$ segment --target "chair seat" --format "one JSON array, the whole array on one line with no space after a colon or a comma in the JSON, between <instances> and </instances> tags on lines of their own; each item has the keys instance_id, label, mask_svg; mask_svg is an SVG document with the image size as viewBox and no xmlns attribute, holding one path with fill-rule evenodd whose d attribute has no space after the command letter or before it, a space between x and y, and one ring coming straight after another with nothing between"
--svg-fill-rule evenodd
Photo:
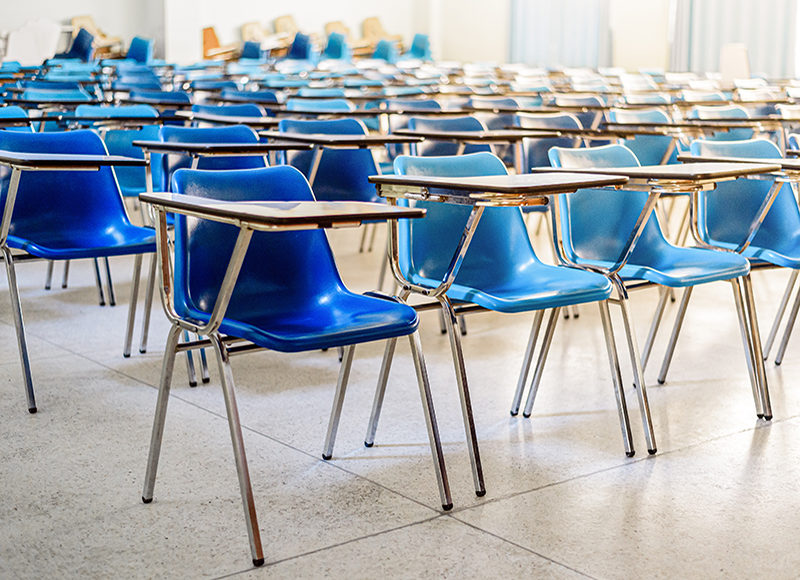
<instances>
[{"instance_id":1,"label":"chair seat","mask_svg":"<svg viewBox=\"0 0 800 580\"><path fill-rule=\"evenodd\" d=\"M37 232L31 239L9 234L8 241L9 247L24 250L32 255L51 260L114 256L154 252L156 251L154 229L130 225L121 229L117 228L104 231L102 235L98 235L94 231L90 235L80 231L57 231Z\"/></svg>"},{"instance_id":2,"label":"chair seat","mask_svg":"<svg viewBox=\"0 0 800 580\"><path fill-rule=\"evenodd\" d=\"M342 289L326 296L327 302L304 305L298 309L294 303L285 308L262 313L252 317L224 318L219 332L245 339L268 349L284 352L295 352L336 347L408 335L414 332L418 325L417 313L410 306L387 300L357 294ZM208 314L193 310L190 314L191 318L208 321Z\"/></svg>"},{"instance_id":3,"label":"chair seat","mask_svg":"<svg viewBox=\"0 0 800 580\"><path fill-rule=\"evenodd\" d=\"M764 262L787 268L800 269L800 239L796 240L785 240L781 248L767 248L751 245L746 248L742 255L754 262ZM714 245L728 249L735 249L735 245L730 243L714 241Z\"/></svg>"},{"instance_id":4,"label":"chair seat","mask_svg":"<svg viewBox=\"0 0 800 580\"><path fill-rule=\"evenodd\" d=\"M520 270L515 278L509 282L499 281L493 285L490 279L480 288L464 286L454 282L446 295L453 300L474 303L489 310L506 313L515 313L604 300L610 296L613 287L604 275L574 268L553 266L535 262ZM430 287L438 286L439 281L418 277L411 282Z\"/></svg>"},{"instance_id":5,"label":"chair seat","mask_svg":"<svg viewBox=\"0 0 800 580\"><path fill-rule=\"evenodd\" d=\"M625 280L643 280L670 287L683 287L723 280L727 280L745 275L749 272L749 263L747 259L735 253L697 248L683 248L671 246L650 257L650 264L635 264L635 251L631 261L621 269L619 274ZM607 261L582 260L578 263L596 265L607 268L611 267L614 263Z\"/></svg>"}]
</instances>

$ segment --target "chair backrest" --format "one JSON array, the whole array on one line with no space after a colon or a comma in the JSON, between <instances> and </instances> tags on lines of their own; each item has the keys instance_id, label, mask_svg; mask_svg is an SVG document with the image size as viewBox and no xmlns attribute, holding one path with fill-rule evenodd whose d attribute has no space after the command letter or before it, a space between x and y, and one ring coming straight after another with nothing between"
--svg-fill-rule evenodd
<instances>
[{"instance_id":1,"label":"chair backrest","mask_svg":"<svg viewBox=\"0 0 800 580\"><path fill-rule=\"evenodd\" d=\"M668 151L673 148L665 163L670 164L677 163L678 147L673 145L673 137L665 135L641 135L624 139L624 145L633 151L639 161L643 165L660 165ZM609 113L609 120L613 122L630 123L669 123L671 119L664 110L656 108L651 109L612 109Z\"/></svg>"},{"instance_id":2,"label":"chair backrest","mask_svg":"<svg viewBox=\"0 0 800 580\"><path fill-rule=\"evenodd\" d=\"M8 106L0 107L0 118L20 118L28 116L26 111L21 107L14 105L10 105ZM28 126L7 127L3 130L30 133L34 131L32 125L26 125Z\"/></svg>"},{"instance_id":3,"label":"chair backrest","mask_svg":"<svg viewBox=\"0 0 800 580\"><path fill-rule=\"evenodd\" d=\"M413 37L411 46L405 56L422 60L431 60L432 57L429 37L425 34L417 33Z\"/></svg>"},{"instance_id":4,"label":"chair backrest","mask_svg":"<svg viewBox=\"0 0 800 580\"><path fill-rule=\"evenodd\" d=\"M378 41L372 56L373 59L383 60L389 63L395 63L398 58L398 53L396 43L389 40L384 39Z\"/></svg>"},{"instance_id":5,"label":"chair backrest","mask_svg":"<svg viewBox=\"0 0 800 580\"><path fill-rule=\"evenodd\" d=\"M88 30L81 28L75 36L67 53L62 56L65 58L75 58L87 62L91 60L93 52L93 45L94 37Z\"/></svg>"},{"instance_id":6,"label":"chair backrest","mask_svg":"<svg viewBox=\"0 0 800 580\"><path fill-rule=\"evenodd\" d=\"M455 284L477 288L500 285L512 279L524 264L539 260L533 251L520 208L487 207L484 211L456 279ZM424 220L400 220L399 225L399 255L401 272L411 281L430 280L437 281L442 279L452 259L453 252L463 233L465 224L471 210L469 206L428 202L412 202L428 211ZM459 156L433 157L399 156L394 162L395 173L399 175L417 175L459 177L507 174L505 166L499 158L487 151Z\"/></svg>"},{"instance_id":7,"label":"chair backrest","mask_svg":"<svg viewBox=\"0 0 800 580\"><path fill-rule=\"evenodd\" d=\"M606 103L601 97L594 95L556 95L554 99L556 106L601 106ZM574 112L575 116L580 120L582 127L587 128L591 128L596 121L598 117L602 116L602 111L598 110L589 110L585 112Z\"/></svg>"},{"instance_id":8,"label":"chair backrest","mask_svg":"<svg viewBox=\"0 0 800 580\"><path fill-rule=\"evenodd\" d=\"M727 119L748 119L749 115L746 109L738 105L721 105L719 106L696 106L691 109L688 114L688 118L702 120ZM745 128L718 132L713 135L713 139L718 140L744 140L751 139L754 133L751 129Z\"/></svg>"},{"instance_id":9,"label":"chair backrest","mask_svg":"<svg viewBox=\"0 0 800 580\"><path fill-rule=\"evenodd\" d=\"M525 154L526 170L535 167L550 167L548 152L552 147L575 147L581 140L571 137L558 137L556 138L535 138L525 139L523 143ZM520 127L539 129L582 129L581 123L575 115L568 113L545 113L541 114L529 114L519 115L516 120Z\"/></svg>"},{"instance_id":10,"label":"chair backrest","mask_svg":"<svg viewBox=\"0 0 800 580\"><path fill-rule=\"evenodd\" d=\"M287 58L299 60L313 60L313 45L309 36L298 32L295 36L288 53Z\"/></svg>"},{"instance_id":11,"label":"chair backrest","mask_svg":"<svg viewBox=\"0 0 800 580\"><path fill-rule=\"evenodd\" d=\"M471 116L434 118L424 117L410 117L408 121L409 129L414 130L447 131L481 131L486 130L485 126L478 118ZM457 154L459 147L458 143L430 140L426 139L423 143L418 144L416 148L418 154L426 156L445 156ZM491 151L491 147L487 145L479 145L468 145L464 148L463 153L474 153L482 151Z\"/></svg>"},{"instance_id":12,"label":"chair backrest","mask_svg":"<svg viewBox=\"0 0 800 580\"><path fill-rule=\"evenodd\" d=\"M240 55L240 59L262 60L265 56L265 52L261 48L261 43L257 41L245 41L242 47L242 50Z\"/></svg>"},{"instance_id":13,"label":"chair backrest","mask_svg":"<svg viewBox=\"0 0 800 580\"><path fill-rule=\"evenodd\" d=\"M10 231L11 235L27 239L41 239L41 235L52 239L65 230L84 232L89 235L100 230L112 231L116 226L129 224L114 172L111 167L105 166L96 171L25 171L21 176ZM78 130L69 132L31 133L0 131L0 149L18 152L33 153L106 155L107 151L102 139L92 130ZM0 186L4 205L9 183L6 176Z\"/></svg>"},{"instance_id":14,"label":"chair backrest","mask_svg":"<svg viewBox=\"0 0 800 580\"><path fill-rule=\"evenodd\" d=\"M288 313L303 305L304 311L308 304L326 301L330 295L344 290L326 235L321 229L291 232L254 232L225 316L234 320L251 320L255 317L269 316L270 312ZM179 315L194 317L199 313L209 314L214 306L238 232L236 227L179 215L176 220L175 237L175 307ZM173 177L173 191L195 196L232 201L312 201L314 197L306 180L300 172L288 165L268 168L220 172L180 170Z\"/></svg>"},{"instance_id":15,"label":"chair backrest","mask_svg":"<svg viewBox=\"0 0 800 580\"><path fill-rule=\"evenodd\" d=\"M276 33L281 34L290 34L288 35L296 34L299 30L297 23L292 15L284 15L275 18L273 21L273 25Z\"/></svg>"},{"instance_id":16,"label":"chair backrest","mask_svg":"<svg viewBox=\"0 0 800 580\"><path fill-rule=\"evenodd\" d=\"M133 60L139 63L146 64L150 63L153 58L154 44L154 40L136 36L132 39L127 52L126 58Z\"/></svg>"},{"instance_id":17,"label":"chair backrest","mask_svg":"<svg viewBox=\"0 0 800 580\"><path fill-rule=\"evenodd\" d=\"M300 98L344 98L346 94L345 89L340 87L300 87L295 95Z\"/></svg>"},{"instance_id":18,"label":"chair backrest","mask_svg":"<svg viewBox=\"0 0 800 580\"><path fill-rule=\"evenodd\" d=\"M717 241L737 245L746 239L749 228L772 184L771 181L738 179L718 183L714 191L704 191L699 194L698 222L701 236L707 241ZM787 246L791 247L800 232L800 210L789 183L784 183L752 243L753 246L777 249ZM700 140L693 141L690 147L692 155L778 159L782 157L780 150L773 142L763 139L732 141Z\"/></svg>"},{"instance_id":19,"label":"chair backrest","mask_svg":"<svg viewBox=\"0 0 800 580\"><path fill-rule=\"evenodd\" d=\"M158 140L160 126L156 123L132 129L112 129L104 131L103 138L109 154L144 159L144 154L141 148L133 145L133 140ZM77 117L104 117L110 119L117 117L127 117L158 118L158 112L148 105L137 104L124 106L94 105L80 105L74 110ZM136 196L147 189L146 170L142 167L125 167L121 166L114 168L122 195L128 197ZM154 191L163 190L165 186L163 161L161 157L154 155L151 161L151 168Z\"/></svg>"},{"instance_id":20,"label":"chair backrest","mask_svg":"<svg viewBox=\"0 0 800 580\"><path fill-rule=\"evenodd\" d=\"M244 117L260 117L264 116L264 112L263 108L256 104L252 103L243 103L239 104L220 104L216 105L202 104L194 104L191 109L194 112L212 114L225 116Z\"/></svg>"},{"instance_id":21,"label":"chair backrest","mask_svg":"<svg viewBox=\"0 0 800 580\"><path fill-rule=\"evenodd\" d=\"M214 27L206 27L202 29L202 44L204 57L208 56L209 52L220 47L220 42Z\"/></svg>"},{"instance_id":22,"label":"chair backrest","mask_svg":"<svg viewBox=\"0 0 800 580\"><path fill-rule=\"evenodd\" d=\"M346 39L345 35L337 32L331 32L328 37L328 40L323 55L324 58L329 59L346 60L350 59L352 55Z\"/></svg>"},{"instance_id":23,"label":"chair backrest","mask_svg":"<svg viewBox=\"0 0 800 580\"><path fill-rule=\"evenodd\" d=\"M349 101L341 98L321 99L313 99L289 98L286 103L287 110L300 112L307 111L321 111L342 112L355 110L354 105Z\"/></svg>"},{"instance_id":24,"label":"chair backrest","mask_svg":"<svg viewBox=\"0 0 800 580\"><path fill-rule=\"evenodd\" d=\"M670 104L671 100L669 96L661 93L631 93L624 96L625 102L629 104L646 105L666 105Z\"/></svg>"},{"instance_id":25,"label":"chair backrest","mask_svg":"<svg viewBox=\"0 0 800 580\"><path fill-rule=\"evenodd\" d=\"M241 125L202 128L192 127L166 126L162 127L159 134L163 142L203 143L259 143L258 135L251 128ZM262 168L267 165L264 156L223 156L219 157L200 157L197 169L220 170ZM189 167L191 162L188 156L182 155L178 156L171 156L167 164L167 183L170 183L169 178L177 169Z\"/></svg>"},{"instance_id":26,"label":"chair backrest","mask_svg":"<svg viewBox=\"0 0 800 580\"><path fill-rule=\"evenodd\" d=\"M246 91L230 89L223 89L221 92L221 98L248 99L252 99L255 101L273 102L275 103L279 102L277 93L274 91L264 89L255 91Z\"/></svg>"},{"instance_id":27,"label":"chair backrest","mask_svg":"<svg viewBox=\"0 0 800 580\"><path fill-rule=\"evenodd\" d=\"M131 90L129 95L133 98L151 99L178 104L191 104L191 98L188 93L181 91L160 91L141 89Z\"/></svg>"},{"instance_id":28,"label":"chair backrest","mask_svg":"<svg viewBox=\"0 0 800 580\"><path fill-rule=\"evenodd\" d=\"M379 201L375 188L367 179L370 175L377 175L379 171L371 149L324 149L312 188L317 199L323 200ZM366 135L367 131L363 123L355 119L317 120L302 120L282 119L279 123L279 131L312 134ZM312 152L302 151L289 156L290 164L300 170L304 175L309 176Z\"/></svg>"},{"instance_id":29,"label":"chair backrest","mask_svg":"<svg viewBox=\"0 0 800 580\"><path fill-rule=\"evenodd\" d=\"M21 94L21 99L26 99L40 101L46 101L48 100L59 101L92 102L91 96L82 89L59 89L37 88L25 88Z\"/></svg>"},{"instance_id":30,"label":"chair backrest","mask_svg":"<svg viewBox=\"0 0 800 580\"><path fill-rule=\"evenodd\" d=\"M615 262L620 256L648 197L646 192L627 191L623 193L599 189L582 189L570 194L560 194L557 199L559 206L564 249L570 259L601 260ZM614 144L597 147L575 149L553 148L548 152L553 167L576 168L599 167L625 167L638 166L639 162L631 151L623 145ZM655 215L651 214L642 235L632 253L630 263L654 263L662 250L669 247Z\"/></svg>"}]
</instances>

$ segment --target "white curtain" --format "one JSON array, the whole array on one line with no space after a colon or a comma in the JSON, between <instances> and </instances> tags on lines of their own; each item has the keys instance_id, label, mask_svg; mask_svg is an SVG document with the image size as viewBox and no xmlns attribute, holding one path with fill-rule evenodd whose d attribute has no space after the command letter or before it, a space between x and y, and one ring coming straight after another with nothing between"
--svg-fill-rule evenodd
<instances>
[{"instance_id":1,"label":"white curtain","mask_svg":"<svg viewBox=\"0 0 800 580\"><path fill-rule=\"evenodd\" d=\"M513 62L521 62L535 66L596 67L611 66L611 51L609 17L610 0L512 0L511 47L511 58Z\"/></svg>"},{"instance_id":2,"label":"white curtain","mask_svg":"<svg viewBox=\"0 0 800 580\"><path fill-rule=\"evenodd\" d=\"M697 72L719 71L719 59L722 46L731 43L742 43L747 46L751 73L755 75L764 75L770 78L783 78L795 76L795 55L797 48L797 0L674 0L676 4L673 11L675 22L672 65L676 70L689 70Z\"/></svg>"}]
</instances>

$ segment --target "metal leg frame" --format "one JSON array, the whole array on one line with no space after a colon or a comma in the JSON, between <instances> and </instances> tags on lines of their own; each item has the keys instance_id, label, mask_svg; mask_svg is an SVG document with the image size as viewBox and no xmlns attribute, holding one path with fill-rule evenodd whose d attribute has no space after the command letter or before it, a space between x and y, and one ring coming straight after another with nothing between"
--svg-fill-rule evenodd
<instances>
[{"instance_id":1,"label":"metal leg frame","mask_svg":"<svg viewBox=\"0 0 800 580\"><path fill-rule=\"evenodd\" d=\"M70 264L70 260L65 260L64 263L64 268L61 287L63 288L61 289L66 289L68 285L68 281Z\"/></svg>"},{"instance_id":2,"label":"metal leg frame","mask_svg":"<svg viewBox=\"0 0 800 580\"><path fill-rule=\"evenodd\" d=\"M5 263L13 316L17 339L23 378L25 386L28 407L29 413L37 413L37 408L34 393L31 369L24 328L23 318L14 263L11 251L5 245L0 248L2 252Z\"/></svg>"},{"instance_id":3,"label":"metal leg frame","mask_svg":"<svg viewBox=\"0 0 800 580\"><path fill-rule=\"evenodd\" d=\"M109 261L108 256L103 258L105 268L107 288L107 292L109 299L109 306L116 306L115 294L114 293Z\"/></svg>"},{"instance_id":4,"label":"metal leg frame","mask_svg":"<svg viewBox=\"0 0 800 580\"><path fill-rule=\"evenodd\" d=\"M746 312L739 280L736 279L731 281L742 340L745 352L748 374L755 405L757 417L763 418L763 401L759 392L758 381L755 372L755 362L753 356L752 339L746 317Z\"/></svg>"},{"instance_id":5,"label":"metal leg frame","mask_svg":"<svg viewBox=\"0 0 800 580\"><path fill-rule=\"evenodd\" d=\"M142 254L136 254L134 260L134 267L132 279L132 283L130 301L123 352L124 357L130 357L133 335L133 331L135 320L138 298L142 259Z\"/></svg>"},{"instance_id":6,"label":"metal leg frame","mask_svg":"<svg viewBox=\"0 0 800 580\"><path fill-rule=\"evenodd\" d=\"M98 258L94 258L93 261L96 284L99 296L99 306L105 306L106 304L102 283L99 266Z\"/></svg>"},{"instance_id":7,"label":"metal leg frame","mask_svg":"<svg viewBox=\"0 0 800 580\"><path fill-rule=\"evenodd\" d=\"M666 306L671 294L668 288L662 286L658 288L660 296L659 300L644 347L642 354L641 365L643 372L646 368L648 360L652 351L652 347L660 325Z\"/></svg>"},{"instance_id":8,"label":"metal leg frame","mask_svg":"<svg viewBox=\"0 0 800 580\"><path fill-rule=\"evenodd\" d=\"M523 416L527 418L531 416L533 407L540 383L545 363L552 341L559 314L560 308L556 307L551 310L540 350L539 355L526 402L523 412Z\"/></svg>"},{"instance_id":9,"label":"metal leg frame","mask_svg":"<svg viewBox=\"0 0 800 580\"><path fill-rule=\"evenodd\" d=\"M54 266L54 261L49 259L47 263L46 278L44 288L46 290L50 290L52 281Z\"/></svg>"},{"instance_id":10,"label":"metal leg frame","mask_svg":"<svg viewBox=\"0 0 800 580\"><path fill-rule=\"evenodd\" d=\"M775 365L780 365L782 362L800 307L800 292L798 292L789 314L782 339L777 352L775 360ZM764 352L766 357L772 342L769 340ZM778 321L778 316L776 316L776 320L773 326L775 332L777 331ZM796 279L797 271L793 272L793 278ZM791 288L787 288L787 296L783 297L787 298ZM790 278L790 283L794 281Z\"/></svg>"},{"instance_id":11,"label":"metal leg frame","mask_svg":"<svg viewBox=\"0 0 800 580\"><path fill-rule=\"evenodd\" d=\"M344 350L332 408L323 451L322 455L323 459L328 460L332 458L334 444L342 409L346 389L352 364L355 347L355 345L348 345Z\"/></svg>"},{"instance_id":12,"label":"metal leg frame","mask_svg":"<svg viewBox=\"0 0 800 580\"><path fill-rule=\"evenodd\" d=\"M762 404L765 420L772 420L772 414L771 405L761 343L761 339L760 335L752 286L752 281L750 273L742 278L742 284L744 291L744 299L746 304L753 350L753 357L755 365L755 374L759 381L759 393L762 398Z\"/></svg>"},{"instance_id":13,"label":"metal leg frame","mask_svg":"<svg viewBox=\"0 0 800 580\"><path fill-rule=\"evenodd\" d=\"M512 403L510 414L515 417L518 414L525 386L530 369L530 366L533 359L534 351L545 310L538 310L535 314L528 340L518 381L514 397Z\"/></svg>"},{"instance_id":14,"label":"metal leg frame","mask_svg":"<svg viewBox=\"0 0 800 580\"><path fill-rule=\"evenodd\" d=\"M658 384L664 384L669 367L673 356L677 341L684 319L693 288L690 286L685 289L681 299L672 332L670 337L665 355L657 378Z\"/></svg>"}]
</instances>

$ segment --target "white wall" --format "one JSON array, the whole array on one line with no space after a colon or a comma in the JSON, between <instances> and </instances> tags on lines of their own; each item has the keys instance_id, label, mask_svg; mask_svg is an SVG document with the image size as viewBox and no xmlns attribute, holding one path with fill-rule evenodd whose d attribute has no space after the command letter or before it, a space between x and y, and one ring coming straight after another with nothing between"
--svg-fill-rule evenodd
<instances>
[{"instance_id":1,"label":"white wall","mask_svg":"<svg viewBox=\"0 0 800 580\"><path fill-rule=\"evenodd\" d=\"M610 25L612 37L612 58L613 66L625 68L632 71L642 68L667 68L669 64L669 14L670 4L669 0L612 0L610 8Z\"/></svg>"},{"instance_id":2,"label":"white wall","mask_svg":"<svg viewBox=\"0 0 800 580\"><path fill-rule=\"evenodd\" d=\"M438 18L439 26L430 33L436 39L439 50L437 56L445 60L470 61L486 61L505 62L509 60L511 5L510 0L432 0L431 5L438 5Z\"/></svg>"}]
</instances>

